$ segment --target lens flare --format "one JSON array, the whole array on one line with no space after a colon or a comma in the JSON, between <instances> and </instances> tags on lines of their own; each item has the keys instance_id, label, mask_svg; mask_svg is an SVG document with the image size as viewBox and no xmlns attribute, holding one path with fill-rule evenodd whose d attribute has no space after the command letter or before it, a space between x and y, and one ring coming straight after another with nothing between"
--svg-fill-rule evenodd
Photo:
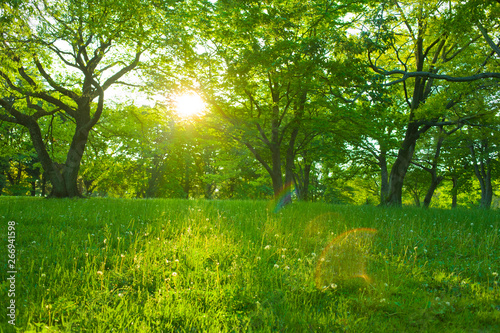
<instances>
[{"instance_id":1,"label":"lens flare","mask_svg":"<svg viewBox=\"0 0 500 333\"><path fill-rule=\"evenodd\" d=\"M269 207L274 213L278 213L283 207L290 203L291 203L292 197L297 192L292 184L285 186L278 196L276 196L276 198L272 200Z\"/></svg>"},{"instance_id":2,"label":"lens flare","mask_svg":"<svg viewBox=\"0 0 500 333\"><path fill-rule=\"evenodd\" d=\"M366 264L370 246L377 230L369 228L360 228L348 231L338 236L326 246L319 258L315 271L315 282L318 289L323 290L341 281L354 278L361 278L370 283L370 279L366 271Z\"/></svg>"}]
</instances>

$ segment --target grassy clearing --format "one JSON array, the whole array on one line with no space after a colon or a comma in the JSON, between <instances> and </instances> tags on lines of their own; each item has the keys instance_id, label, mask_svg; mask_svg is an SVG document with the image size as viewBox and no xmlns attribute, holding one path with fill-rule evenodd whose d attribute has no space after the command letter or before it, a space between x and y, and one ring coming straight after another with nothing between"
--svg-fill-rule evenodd
<instances>
[{"instance_id":1,"label":"grassy clearing","mask_svg":"<svg viewBox=\"0 0 500 333\"><path fill-rule=\"evenodd\" d=\"M46 331L63 332L272 332L276 331L297 332L496 332L500 331L500 296L498 283L500 270L500 214L494 211L397 209L393 210L364 206L334 206L316 203L297 203L274 214L265 202L237 201L127 200L96 199L78 200L55 200L20 198L0 198L1 239L0 298L2 310L7 308L7 222L16 221L17 277L16 282L17 330L24 332ZM324 290L315 288L314 272L321 250L336 236L354 228L373 228L378 230L371 248L367 270L371 283L358 278L335 281L335 285ZM2 313L0 328L7 332L11 327Z\"/></svg>"}]
</instances>

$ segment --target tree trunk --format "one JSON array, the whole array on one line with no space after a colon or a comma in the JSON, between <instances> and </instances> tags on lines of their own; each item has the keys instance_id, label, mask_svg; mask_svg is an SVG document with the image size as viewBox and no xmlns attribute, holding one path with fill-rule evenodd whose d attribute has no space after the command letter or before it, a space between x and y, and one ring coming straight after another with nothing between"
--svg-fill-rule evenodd
<instances>
[{"instance_id":1,"label":"tree trunk","mask_svg":"<svg viewBox=\"0 0 500 333\"><path fill-rule=\"evenodd\" d=\"M491 208L492 199L493 193L491 178L491 161L489 144L488 139L483 139L480 143L480 155L477 160L473 143L469 146L471 153L473 162L473 166L475 174L480 184L481 194L480 208L487 209Z\"/></svg>"},{"instance_id":2,"label":"tree trunk","mask_svg":"<svg viewBox=\"0 0 500 333\"><path fill-rule=\"evenodd\" d=\"M406 135L392 168L389 179L389 189L386 204L390 206L402 206L402 191L405 177L414 153L416 142L420 135L418 125L414 123L410 123L407 128Z\"/></svg>"},{"instance_id":3,"label":"tree trunk","mask_svg":"<svg viewBox=\"0 0 500 333\"><path fill-rule=\"evenodd\" d=\"M295 155L294 149L297 136L299 131L298 127L294 127L292 131L291 135L286 154L285 163L285 191L287 191L285 199L283 202L283 205L286 205L292 202L292 191L293 175Z\"/></svg>"},{"instance_id":4,"label":"tree trunk","mask_svg":"<svg viewBox=\"0 0 500 333\"><path fill-rule=\"evenodd\" d=\"M34 197L36 194L36 180L33 180L29 183L31 183L31 186L30 195Z\"/></svg>"},{"instance_id":5,"label":"tree trunk","mask_svg":"<svg viewBox=\"0 0 500 333\"><path fill-rule=\"evenodd\" d=\"M273 188L274 197L277 198L281 195L283 188L283 183L281 167L281 154L279 145L272 144L271 149L271 155L272 153L271 160L272 163L271 168L272 172L270 176L271 176Z\"/></svg>"},{"instance_id":6,"label":"tree trunk","mask_svg":"<svg viewBox=\"0 0 500 333\"><path fill-rule=\"evenodd\" d=\"M421 203L420 205L420 198L418 194L418 192L414 192L413 195L414 199L414 203L416 207L420 207Z\"/></svg>"},{"instance_id":7,"label":"tree trunk","mask_svg":"<svg viewBox=\"0 0 500 333\"><path fill-rule=\"evenodd\" d=\"M430 185L426 195L424 199L424 203L423 204L425 208L428 208L432 199L434 193L438 185L440 184L444 177L442 176L436 177L435 171L434 174L433 173L431 183Z\"/></svg>"},{"instance_id":8,"label":"tree trunk","mask_svg":"<svg viewBox=\"0 0 500 333\"><path fill-rule=\"evenodd\" d=\"M61 195L57 195L53 191L52 195L58 197L82 197L77 182L81 162L88 139L89 131L82 128L77 125L76 129L72 140L62 172L64 188Z\"/></svg>"},{"instance_id":9,"label":"tree trunk","mask_svg":"<svg viewBox=\"0 0 500 333\"><path fill-rule=\"evenodd\" d=\"M455 208L457 207L458 199L457 201L458 192L457 194L458 188L458 178L454 176L452 178L452 185L453 183L452 192L452 204L451 208Z\"/></svg>"}]
</instances>

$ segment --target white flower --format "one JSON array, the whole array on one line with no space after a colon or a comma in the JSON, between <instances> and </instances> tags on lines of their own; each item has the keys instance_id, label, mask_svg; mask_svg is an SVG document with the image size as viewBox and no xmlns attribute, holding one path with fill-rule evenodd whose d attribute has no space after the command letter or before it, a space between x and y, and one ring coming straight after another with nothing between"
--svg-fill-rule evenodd
<instances>
[{"instance_id":1,"label":"white flower","mask_svg":"<svg viewBox=\"0 0 500 333\"><path fill-rule=\"evenodd\" d=\"M173 271L172 276L174 276L174 277L178 275L175 271L174 273Z\"/></svg>"},{"instance_id":2,"label":"white flower","mask_svg":"<svg viewBox=\"0 0 500 333\"><path fill-rule=\"evenodd\" d=\"M269 250L271 247L271 245L268 245L264 247L265 250Z\"/></svg>"},{"instance_id":3,"label":"white flower","mask_svg":"<svg viewBox=\"0 0 500 333\"><path fill-rule=\"evenodd\" d=\"M275 263L274 268L278 269L280 267L278 266L280 265L276 264Z\"/></svg>"},{"instance_id":4,"label":"white flower","mask_svg":"<svg viewBox=\"0 0 500 333\"><path fill-rule=\"evenodd\" d=\"M101 271L97 271L98 276L99 275L103 275L103 272Z\"/></svg>"},{"instance_id":5,"label":"white flower","mask_svg":"<svg viewBox=\"0 0 500 333\"><path fill-rule=\"evenodd\" d=\"M314 257L316 256L316 253L314 253L310 254Z\"/></svg>"},{"instance_id":6,"label":"white flower","mask_svg":"<svg viewBox=\"0 0 500 333\"><path fill-rule=\"evenodd\" d=\"M285 266L285 269L288 270L291 268L289 266Z\"/></svg>"}]
</instances>

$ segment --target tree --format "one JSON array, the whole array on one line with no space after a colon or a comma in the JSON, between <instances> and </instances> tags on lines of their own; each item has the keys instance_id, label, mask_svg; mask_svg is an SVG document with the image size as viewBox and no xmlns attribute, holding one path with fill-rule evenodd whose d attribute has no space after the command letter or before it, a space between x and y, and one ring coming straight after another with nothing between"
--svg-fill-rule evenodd
<instances>
[{"instance_id":1,"label":"tree","mask_svg":"<svg viewBox=\"0 0 500 333\"><path fill-rule=\"evenodd\" d=\"M354 75L360 63L353 56L353 45L345 32L348 26L344 21L345 14L356 5L356 1L339 4L334 1L276 1L270 2L252 1L244 2L218 1L213 4L205 2L202 11L206 16L202 16L206 52L200 57L204 75L198 76L202 93L214 110L219 129L232 139L245 146L268 173L272 181L274 196L278 197L293 181L295 165L299 145L306 151L306 143L319 133L314 131L306 133L305 128L315 118L321 118L323 123L328 123L328 118L339 109L336 97L328 92L328 82L337 81L334 90L346 92L358 84Z\"/></svg>"},{"instance_id":2,"label":"tree","mask_svg":"<svg viewBox=\"0 0 500 333\"><path fill-rule=\"evenodd\" d=\"M389 178L389 193L386 204L400 206L405 176L414 154L416 142L427 130L434 126L453 126L479 117L484 114L458 114L450 111L479 85L473 87L470 82L486 79L486 85L491 83L491 78L500 78L500 73L487 70L498 69L493 55L500 56L499 48L488 35L488 30L497 28L497 23L490 17L498 17L499 5L492 3L484 4L477 1L470 1L465 4L458 1L381 1L375 15L371 17L372 31L366 31L369 63L374 72L392 80L385 85L393 85L401 83L408 110L405 133ZM423 107L432 100L440 106L432 112ZM397 69L388 70L383 68L397 64ZM460 86L451 82L466 82L465 86Z\"/></svg>"},{"instance_id":3,"label":"tree","mask_svg":"<svg viewBox=\"0 0 500 333\"><path fill-rule=\"evenodd\" d=\"M179 26L172 22L174 9L162 8L162 18L159 14L160 10L153 5L137 0L128 1L114 0L101 1L87 0L68 0L55 2L43 0L33 1L19 1L1 4L2 19L0 23L0 83L0 119L26 127L41 164L52 185L52 197L71 197L80 196L77 184L78 173L90 132L99 120L104 109L105 93L110 87L121 83L121 79L140 65L141 55L155 44L169 42L169 25ZM73 133L64 163L59 167L50 155L40 127L41 119L58 115L66 120L65 126L70 127ZM166 20L167 24L161 31L159 25L160 20Z\"/></svg>"}]
</instances>

